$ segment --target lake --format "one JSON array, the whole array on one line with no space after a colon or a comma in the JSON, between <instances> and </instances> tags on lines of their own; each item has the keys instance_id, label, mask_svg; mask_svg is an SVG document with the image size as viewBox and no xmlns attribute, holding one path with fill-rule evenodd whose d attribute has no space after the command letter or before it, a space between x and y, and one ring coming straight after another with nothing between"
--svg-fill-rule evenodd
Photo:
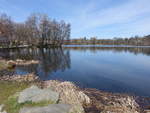
<instances>
[{"instance_id":1,"label":"lake","mask_svg":"<svg viewBox=\"0 0 150 113\"><path fill-rule=\"evenodd\" d=\"M0 56L7 59L12 59L39 60L41 64L37 64L26 66L20 66L16 67L14 73L19 74L25 74L33 72L39 76L41 80L49 80L56 79L66 81L71 81L82 87L99 89L104 91L122 93L126 93L135 95L146 96L150 97L150 47L145 47L123 46L64 46L61 48L45 48L39 49L35 48L33 49L29 48L19 49L8 49L0 50Z\"/></svg>"}]
</instances>

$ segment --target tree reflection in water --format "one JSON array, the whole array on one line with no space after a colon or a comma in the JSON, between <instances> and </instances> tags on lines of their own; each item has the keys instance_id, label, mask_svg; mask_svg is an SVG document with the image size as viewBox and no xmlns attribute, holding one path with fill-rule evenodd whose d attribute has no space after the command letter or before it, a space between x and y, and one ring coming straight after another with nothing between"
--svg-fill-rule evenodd
<instances>
[{"instance_id":1,"label":"tree reflection in water","mask_svg":"<svg viewBox=\"0 0 150 113\"><path fill-rule=\"evenodd\" d=\"M150 55L150 48L146 47L142 48L143 47L64 47L62 48L35 48L9 49L1 49L0 52L0 57L4 58L8 60L14 60L18 59L29 60L39 60L40 62L40 64L33 64L25 66L17 66L15 72L21 74L31 73L33 72L41 77L41 78L46 77L50 75L54 72L59 71L65 71L65 70L70 68L71 66L70 50L71 51L83 51L81 52L89 51L95 53L99 51L104 51L123 52L128 52L132 53L136 55L139 54Z\"/></svg>"},{"instance_id":2,"label":"tree reflection in water","mask_svg":"<svg viewBox=\"0 0 150 113\"><path fill-rule=\"evenodd\" d=\"M121 52L128 52L136 54L134 55L141 54L145 55L150 56L150 46L148 47L141 47L143 46L139 47L141 46L137 47L132 46L134 47L116 47L118 46L114 47L111 47L110 44L107 48L107 45L103 47L95 47L97 46L93 47L95 46L89 47L84 46L86 47L80 47L76 46L78 47L73 46L65 47L65 46L63 47L70 50L85 51L89 51L95 53L99 51L106 51Z\"/></svg>"},{"instance_id":3,"label":"tree reflection in water","mask_svg":"<svg viewBox=\"0 0 150 113\"><path fill-rule=\"evenodd\" d=\"M38 64L33 64L25 66L17 66L16 70L16 74L19 70L19 73L25 74L27 73L31 73L33 72L38 75L47 76L54 72L59 71L57 70L63 71L70 68L70 55L69 50L63 50L63 48L30 48L25 48L23 49L10 49L0 50L0 53L1 57L6 59L8 60L12 59L11 60L21 59L26 60L38 60L41 62Z\"/></svg>"}]
</instances>

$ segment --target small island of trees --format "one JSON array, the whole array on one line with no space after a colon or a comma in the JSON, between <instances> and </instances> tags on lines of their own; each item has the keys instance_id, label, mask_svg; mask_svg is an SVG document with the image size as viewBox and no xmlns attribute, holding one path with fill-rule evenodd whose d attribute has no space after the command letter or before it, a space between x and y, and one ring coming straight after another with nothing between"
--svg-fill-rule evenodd
<instances>
[{"instance_id":1,"label":"small island of trees","mask_svg":"<svg viewBox=\"0 0 150 113\"><path fill-rule=\"evenodd\" d=\"M0 14L0 47L7 48L15 47L34 46L46 46L50 45L55 46L60 46L63 44L64 40L69 40L70 36L71 27L69 23L65 23L63 20L59 22L55 20L50 19L47 15L43 14L32 14L28 17L26 21L21 23L14 22L11 18L11 17L6 14Z\"/></svg>"}]
</instances>

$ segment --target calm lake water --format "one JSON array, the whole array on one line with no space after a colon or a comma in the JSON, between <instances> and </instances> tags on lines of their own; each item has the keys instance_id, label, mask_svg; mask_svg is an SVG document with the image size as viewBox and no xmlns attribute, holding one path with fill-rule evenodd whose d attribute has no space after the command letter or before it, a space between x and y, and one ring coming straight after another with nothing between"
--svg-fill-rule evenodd
<instances>
[{"instance_id":1,"label":"calm lake water","mask_svg":"<svg viewBox=\"0 0 150 113\"><path fill-rule=\"evenodd\" d=\"M37 74L42 80L48 80L55 79L72 81L81 87L95 88L106 91L113 92L126 93L144 96L150 96L150 47L137 47L129 46L131 47L119 46L121 47L107 46L67 46L62 48L36 49L20 49L4 50L0 50L0 56L9 59L21 59L32 60L30 59L40 60L40 64L36 65L20 66L16 68L15 73L20 74L24 74L33 72Z\"/></svg>"}]
</instances>

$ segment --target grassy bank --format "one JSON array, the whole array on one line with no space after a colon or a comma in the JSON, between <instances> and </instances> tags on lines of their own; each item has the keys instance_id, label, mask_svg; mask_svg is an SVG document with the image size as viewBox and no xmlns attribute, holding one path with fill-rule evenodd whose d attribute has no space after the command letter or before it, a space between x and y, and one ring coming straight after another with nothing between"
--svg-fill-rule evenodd
<instances>
[{"instance_id":1,"label":"grassy bank","mask_svg":"<svg viewBox=\"0 0 150 113\"><path fill-rule=\"evenodd\" d=\"M0 81L0 105L3 104L5 105L5 111L6 109L8 113L15 113L17 110L18 109L16 105L16 102L14 98L10 98L16 93L19 92L24 89L30 86L30 84L26 83L12 82Z\"/></svg>"},{"instance_id":2,"label":"grassy bank","mask_svg":"<svg viewBox=\"0 0 150 113\"><path fill-rule=\"evenodd\" d=\"M23 83L17 82L12 82L0 81L0 104L3 104L7 101L8 97L9 97L15 94L15 93L20 91L30 86L30 84L29 83L21 82Z\"/></svg>"},{"instance_id":3,"label":"grassy bank","mask_svg":"<svg viewBox=\"0 0 150 113\"><path fill-rule=\"evenodd\" d=\"M14 82L0 81L0 105L4 104L5 105L4 108L8 113L19 113L19 111L22 107L27 106L25 107L32 106L45 106L49 104L51 104L53 103L49 101L45 101L38 103L33 103L29 101L30 102L27 102L19 104L17 101L18 96L17 94L26 88L31 87L29 86L33 85L33 83L25 82Z\"/></svg>"}]
</instances>

